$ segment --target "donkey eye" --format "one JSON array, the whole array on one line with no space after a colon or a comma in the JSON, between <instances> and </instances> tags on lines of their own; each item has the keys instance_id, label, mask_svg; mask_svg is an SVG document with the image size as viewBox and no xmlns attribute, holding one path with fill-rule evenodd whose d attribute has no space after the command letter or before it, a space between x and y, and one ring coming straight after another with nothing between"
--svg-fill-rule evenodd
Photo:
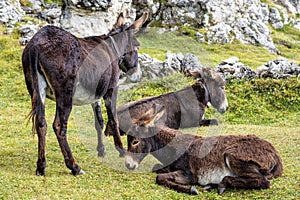
<instances>
[{"instance_id":1,"label":"donkey eye","mask_svg":"<svg viewBox=\"0 0 300 200\"><path fill-rule=\"evenodd\" d=\"M225 90L225 86L221 86L219 87L223 90Z\"/></svg>"}]
</instances>

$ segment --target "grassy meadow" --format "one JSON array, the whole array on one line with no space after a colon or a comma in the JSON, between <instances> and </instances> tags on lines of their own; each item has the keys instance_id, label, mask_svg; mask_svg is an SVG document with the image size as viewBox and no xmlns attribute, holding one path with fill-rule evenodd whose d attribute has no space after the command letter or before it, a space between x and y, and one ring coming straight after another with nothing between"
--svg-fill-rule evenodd
<instances>
[{"instance_id":1,"label":"grassy meadow","mask_svg":"<svg viewBox=\"0 0 300 200\"><path fill-rule=\"evenodd\" d=\"M66 167L52 127L55 103L46 100L46 118L48 123L47 144L46 150L47 158L46 177L40 177L35 175L37 155L37 136L31 134L31 122L26 126L26 118L31 106L30 99L26 89L21 64L21 56L23 47L19 46L18 35L14 34L10 36L3 34L4 27L0 27L0 36L0 129L0 199L275 199L300 199L300 80L296 78L285 80L257 80L249 81L239 80L228 83L227 90L229 109L225 115L219 115L212 108L208 108L207 117L216 117L222 122L219 127L192 128L182 131L205 136L223 134L255 134L271 142L277 149L282 156L284 167L284 175L271 181L271 188L266 190L227 190L220 197L214 189L210 192L202 192L197 196L182 194L155 184L155 174L150 172L151 166L157 161L149 155L136 172L131 172L125 169L123 158L119 158L117 152L114 148L112 138L104 138L108 156L104 158L97 158L96 145L96 134L93 123L93 115L90 106L74 107L70 119L68 129L68 140L74 155L78 163L87 174L74 177ZM263 48L236 43L229 45L210 45L199 43L189 35L176 32L157 35L155 29L150 29L147 34L139 35L141 46L140 53L147 53L154 57L163 60L167 50L174 52L195 53L203 64L213 67L223 59L233 56L239 57L241 61L254 69L266 62L277 58L278 55L271 54ZM144 80L129 91L119 91L118 105L147 96L156 95L180 89L194 81L178 74L153 81ZM290 48L280 46L280 50L285 57L300 64L299 44L300 38L290 33L290 28L273 33L277 38L296 44ZM126 137L122 141L126 146ZM196 186L200 192L202 187ZM284 33L284 37L279 36Z\"/></svg>"}]
</instances>

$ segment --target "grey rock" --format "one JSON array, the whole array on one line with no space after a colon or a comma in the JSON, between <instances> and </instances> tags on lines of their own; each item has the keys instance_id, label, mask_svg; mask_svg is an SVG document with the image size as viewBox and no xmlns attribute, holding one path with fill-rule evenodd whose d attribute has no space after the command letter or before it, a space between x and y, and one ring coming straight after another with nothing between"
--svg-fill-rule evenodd
<instances>
[{"instance_id":1,"label":"grey rock","mask_svg":"<svg viewBox=\"0 0 300 200\"><path fill-rule=\"evenodd\" d=\"M295 14L299 13L300 9L299 0L284 0L272 1L277 5L270 8L266 3L263 3L259 0L246 0L242 1L230 0L194 0L190 1L186 0L179 0L157 1L156 3L152 0L139 0L137 1L133 1L133 4L137 10L143 10L147 8L150 8L155 4L159 4L158 9L156 9L152 19L160 20L164 26L175 26L179 24L183 25L188 24L198 28L199 27L203 27L208 29L208 33L203 37L198 34L196 36L199 41L203 42L204 38L210 43L229 43L236 39L243 43L248 44L260 45L274 53L279 53L271 37L271 32L267 25L271 24L275 28L281 28L291 20L287 13L291 11ZM295 27L300 27L300 25L295 25Z\"/></svg>"},{"instance_id":2,"label":"grey rock","mask_svg":"<svg viewBox=\"0 0 300 200\"><path fill-rule=\"evenodd\" d=\"M198 32L196 32L196 37L199 42L205 42L205 39L204 35Z\"/></svg>"},{"instance_id":3,"label":"grey rock","mask_svg":"<svg viewBox=\"0 0 300 200\"><path fill-rule=\"evenodd\" d=\"M97 10L102 10L100 11L106 10L113 5L111 0L69 0L69 4L76 6L76 7L88 10L96 11Z\"/></svg>"},{"instance_id":4,"label":"grey rock","mask_svg":"<svg viewBox=\"0 0 300 200\"><path fill-rule=\"evenodd\" d=\"M200 70L204 67L203 66L197 57L193 54L187 53L182 60L181 67L181 68L180 72L184 72L183 73L187 71L188 70Z\"/></svg>"},{"instance_id":5,"label":"grey rock","mask_svg":"<svg viewBox=\"0 0 300 200\"><path fill-rule=\"evenodd\" d=\"M21 35L20 42L21 45L25 45L29 42L32 37L38 30L39 25L28 24L21 26L18 31Z\"/></svg>"},{"instance_id":6,"label":"grey rock","mask_svg":"<svg viewBox=\"0 0 300 200\"><path fill-rule=\"evenodd\" d=\"M154 58L152 58L147 54L143 54L139 55L139 62L142 73L142 76L150 79L154 79L168 75L178 72L180 72L184 73L188 70L201 70L202 66L202 65L198 59L194 54L188 54L184 55L180 53L175 54L168 51L166 57L165 61L160 61Z\"/></svg>"},{"instance_id":7,"label":"grey rock","mask_svg":"<svg viewBox=\"0 0 300 200\"><path fill-rule=\"evenodd\" d=\"M295 76L299 76L300 72L299 66L295 66L297 65L293 62L291 62L287 59L283 58L281 58L268 62L265 64L257 68L256 73L257 71L258 77L263 78L273 78L277 79L282 78L287 78Z\"/></svg>"},{"instance_id":8,"label":"grey rock","mask_svg":"<svg viewBox=\"0 0 300 200\"><path fill-rule=\"evenodd\" d=\"M155 79L159 77L162 77L168 74L165 73L163 62L160 61L154 58L152 58L147 54L141 54L143 55L139 55L139 61L143 76L144 77L151 79Z\"/></svg>"},{"instance_id":9,"label":"grey rock","mask_svg":"<svg viewBox=\"0 0 300 200\"><path fill-rule=\"evenodd\" d=\"M168 51L166 55L166 58L164 62L163 63L164 67L167 68L171 68L177 71L180 71L181 69L181 65L183 58L183 57L182 53L176 54L174 54L169 51Z\"/></svg>"},{"instance_id":10,"label":"grey rock","mask_svg":"<svg viewBox=\"0 0 300 200\"><path fill-rule=\"evenodd\" d=\"M277 8L273 7L270 7L269 20L270 24L274 27L272 28L278 29L283 28L283 24L284 25L282 21L282 19L280 15L280 13Z\"/></svg>"},{"instance_id":11,"label":"grey rock","mask_svg":"<svg viewBox=\"0 0 300 200\"><path fill-rule=\"evenodd\" d=\"M216 65L215 71L219 73L223 78L224 80L237 79L243 79L243 78L247 79L251 79L256 77L256 73L249 67L238 61L240 60L236 57L231 57L231 58L221 61L221 62L217 67Z\"/></svg>"},{"instance_id":12,"label":"grey rock","mask_svg":"<svg viewBox=\"0 0 300 200\"><path fill-rule=\"evenodd\" d=\"M125 15L126 23L131 23L136 19L135 10L131 6L131 0L123 0L115 1L112 5L110 1L87 1L71 0L67 0L67 5L63 11L62 16L60 21L62 28L63 28L78 36L85 37L85 36L106 34L110 30L116 22L118 16L121 11L126 11ZM90 4L92 8L86 7ZM99 6L104 4L107 6ZM82 3L85 3L82 8Z\"/></svg>"},{"instance_id":13,"label":"grey rock","mask_svg":"<svg viewBox=\"0 0 300 200\"><path fill-rule=\"evenodd\" d=\"M278 0L277 2L284 6L288 11L294 15L299 14L300 12L300 0Z\"/></svg>"},{"instance_id":14,"label":"grey rock","mask_svg":"<svg viewBox=\"0 0 300 200\"><path fill-rule=\"evenodd\" d=\"M232 30L232 28L228 25L223 22L221 22L216 25L210 27L208 32L206 35L207 39L208 37L208 42L209 44L216 43L231 43L233 38L229 36Z\"/></svg>"},{"instance_id":15,"label":"grey rock","mask_svg":"<svg viewBox=\"0 0 300 200\"><path fill-rule=\"evenodd\" d=\"M56 19L60 17L62 12L60 7L58 6L52 6L54 7L45 10L41 12L42 19L43 18L47 20L51 20Z\"/></svg>"},{"instance_id":16,"label":"grey rock","mask_svg":"<svg viewBox=\"0 0 300 200\"><path fill-rule=\"evenodd\" d=\"M28 5L24 5L22 6L23 10L27 13L25 14L34 14L35 16L42 11L42 6L43 0L28 0L28 4L27 2Z\"/></svg>"},{"instance_id":17,"label":"grey rock","mask_svg":"<svg viewBox=\"0 0 300 200\"><path fill-rule=\"evenodd\" d=\"M8 27L14 27L15 23L16 23L22 19L25 14L25 13L22 9L20 4L19 1L11 0L7 0L3 1L4 0L0 1L0 22Z\"/></svg>"}]
</instances>

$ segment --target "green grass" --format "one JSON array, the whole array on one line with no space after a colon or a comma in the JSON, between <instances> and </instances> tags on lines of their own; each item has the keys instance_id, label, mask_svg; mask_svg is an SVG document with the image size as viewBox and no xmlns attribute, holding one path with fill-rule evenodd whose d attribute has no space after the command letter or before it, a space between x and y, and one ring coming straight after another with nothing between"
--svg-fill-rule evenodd
<instances>
[{"instance_id":1,"label":"green grass","mask_svg":"<svg viewBox=\"0 0 300 200\"><path fill-rule=\"evenodd\" d=\"M300 37L299 30L298 30L294 28L289 25L285 25L283 28L277 31L274 31L273 29L272 36L274 41L277 46L277 47L281 53L281 55L288 58L292 60L299 61L296 63L299 63L300 57L299 53L300 45Z\"/></svg>"},{"instance_id":2,"label":"green grass","mask_svg":"<svg viewBox=\"0 0 300 200\"><path fill-rule=\"evenodd\" d=\"M157 58L162 61L165 60L166 53L168 50L174 53L182 52L183 54L192 53L198 57L201 63L207 66L214 67L220 63L221 61L230 57L235 56L239 58L241 62L253 69L255 69L260 66L271 60L277 59L279 55L272 54L263 47L243 44L236 41L232 44L213 44L209 45L206 43L201 43L197 41L193 35L189 36L185 35L178 31L161 34L157 34L158 28L150 28L146 34L140 35L139 39L142 44L140 53L147 53L153 57ZM276 32L274 29L273 34L275 38L275 43L282 55L293 61L299 63L300 61L299 46L299 32L294 32L297 30L286 25L286 31L282 30ZM291 48L287 48L279 44L279 38L293 44Z\"/></svg>"},{"instance_id":3,"label":"green grass","mask_svg":"<svg viewBox=\"0 0 300 200\"><path fill-rule=\"evenodd\" d=\"M32 136L30 123L27 127L25 118L29 111L31 105L29 96L26 90L21 64L22 47L18 46L18 40L17 36L9 37L0 33L0 89L0 133L0 199L196 199L300 199L300 176L299 172L300 158L299 100L292 100L292 104L285 110L285 103L290 101L292 88L299 99L298 81L282 82L276 81L271 83L277 90L264 95L263 89L269 82L232 82L227 87L229 104L236 108L230 108L224 116L216 115L212 108L208 108L208 116L217 117L223 122L219 127L209 128L191 128L184 131L205 136L218 133L223 134L255 134L271 142L278 150L282 157L284 165L284 172L283 176L271 181L272 185L270 189L264 190L228 190L220 197L216 191L200 193L197 197L182 194L155 184L155 174L149 172L150 167L157 161L149 156L140 166L139 170L134 173L127 171L124 166L124 159L119 157L113 146L112 138L105 138L105 143L107 150L107 157L103 159L98 159L96 151L96 134L93 127L92 113L90 106L74 107L72 112L68 129L68 140L74 155L77 161L86 173L85 175L74 177L66 167L52 127L55 104L48 100L46 104L46 118L48 123L47 146L46 150L47 158L46 177L40 177L35 175L37 155L37 136ZM145 80L129 91L119 91L119 104L132 100L177 90L192 82L181 75L175 75L154 81ZM170 38L166 41L157 40L156 44L149 41L161 36L145 36L146 38L140 37L143 52L155 55L155 45L157 45L158 56L168 49L186 52L197 51L199 43L183 37ZM208 63L218 63L218 59L227 58L228 53L218 49L213 50L213 46L206 45L205 50ZM263 58L267 53L263 49L257 50L253 47L248 47ZM252 90L251 86L260 86L257 93L247 96ZM272 119L266 122L259 123L260 116L264 117L268 116ZM284 90L288 92L276 103L270 101L277 99L279 94L285 94ZM252 113L252 111L261 109L269 112ZM231 51L234 56L234 47L227 46ZM256 102L259 106L256 110L252 102ZM185 41L192 41L196 44L189 44ZM173 40L181 44L172 44ZM123 143L126 144L126 140L123 136ZM202 187L196 186L199 191ZM188 48L182 44L187 44ZM214 46L224 48L224 46ZM265 61L269 61L268 56Z\"/></svg>"}]
</instances>

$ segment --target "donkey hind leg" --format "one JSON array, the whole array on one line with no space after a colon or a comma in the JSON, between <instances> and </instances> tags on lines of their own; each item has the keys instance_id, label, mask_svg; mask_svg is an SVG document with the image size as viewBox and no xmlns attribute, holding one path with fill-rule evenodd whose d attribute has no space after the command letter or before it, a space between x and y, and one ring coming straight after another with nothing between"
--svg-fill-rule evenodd
<instances>
[{"instance_id":1,"label":"donkey hind leg","mask_svg":"<svg viewBox=\"0 0 300 200\"><path fill-rule=\"evenodd\" d=\"M245 162L239 159L237 159L229 154L225 154L225 157L226 163L236 176L228 176L224 177L222 181L218 185L218 193L221 194L225 191L226 188L234 188L255 189L265 189L270 187L270 183L268 179L263 175L261 174L259 170L259 166L257 164L249 162Z\"/></svg>"},{"instance_id":2,"label":"donkey hind leg","mask_svg":"<svg viewBox=\"0 0 300 200\"><path fill-rule=\"evenodd\" d=\"M37 72L38 86L38 90L33 92L32 93L32 103L35 104L35 112L35 118L33 118L36 131L38 135L38 157L37 164L36 175L45 175L46 161L45 149L46 143L46 137L47 125L45 117L45 107L46 91L45 91L47 86L45 81L43 77L38 73Z\"/></svg>"},{"instance_id":3,"label":"donkey hind leg","mask_svg":"<svg viewBox=\"0 0 300 200\"><path fill-rule=\"evenodd\" d=\"M95 128L97 132L98 140L98 144L97 149L98 153L98 157L105 157L106 151L105 153L105 148L103 142L102 136L102 132L104 125L104 121L102 116L101 105L100 101L99 99L96 103L92 104L93 112L94 112L95 124Z\"/></svg>"},{"instance_id":4,"label":"donkey hind leg","mask_svg":"<svg viewBox=\"0 0 300 200\"><path fill-rule=\"evenodd\" d=\"M262 176L244 177L237 177L225 176L222 181L218 186L218 194L222 194L225 190L227 188L235 188L254 189L266 189L270 187L270 183L266 177Z\"/></svg>"},{"instance_id":5,"label":"donkey hind leg","mask_svg":"<svg viewBox=\"0 0 300 200\"><path fill-rule=\"evenodd\" d=\"M38 157L37 164L36 175L45 175L46 161L45 150L46 140L46 136L47 124L45 118L45 108L44 104L41 103L43 102L38 102L37 104L35 120L35 126L38 136Z\"/></svg>"},{"instance_id":6,"label":"donkey hind leg","mask_svg":"<svg viewBox=\"0 0 300 200\"><path fill-rule=\"evenodd\" d=\"M57 97L56 108L56 112L55 119L53 124L53 128L57 137L60 148L64 157L66 166L71 170L73 175L85 174L84 173L84 172L76 163L69 146L67 139L67 125L72 106L71 103L69 106L61 107L58 104L59 101Z\"/></svg>"},{"instance_id":7,"label":"donkey hind leg","mask_svg":"<svg viewBox=\"0 0 300 200\"><path fill-rule=\"evenodd\" d=\"M179 192L188 193L188 194L197 195L198 193L197 189L193 186L188 186L187 184L191 183L191 178L183 171L175 171L173 172L166 173L160 174L158 174L156 178L156 183L163 186L168 187L175 190Z\"/></svg>"},{"instance_id":8,"label":"donkey hind leg","mask_svg":"<svg viewBox=\"0 0 300 200\"><path fill-rule=\"evenodd\" d=\"M123 147L123 146L120 135L116 110L116 106L117 90L111 89L109 89L107 93L108 94L105 94L103 98L104 98L105 104L107 111L108 118L108 122L111 128L113 133L114 143L116 148L120 155L119 156L124 158L126 151Z\"/></svg>"}]
</instances>

